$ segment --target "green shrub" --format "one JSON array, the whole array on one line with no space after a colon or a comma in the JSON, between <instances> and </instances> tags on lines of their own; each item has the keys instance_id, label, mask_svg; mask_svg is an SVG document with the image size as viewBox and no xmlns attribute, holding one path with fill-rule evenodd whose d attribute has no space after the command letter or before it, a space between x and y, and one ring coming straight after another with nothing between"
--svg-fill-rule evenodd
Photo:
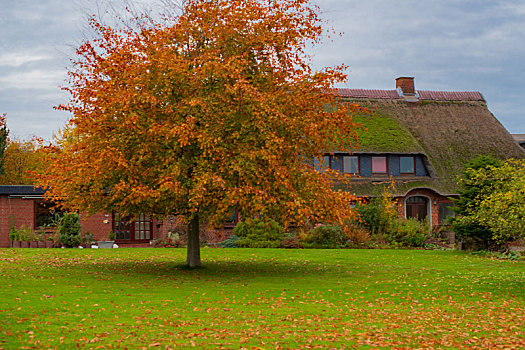
<instances>
[{"instance_id":1,"label":"green shrub","mask_svg":"<svg viewBox=\"0 0 525 350\"><path fill-rule=\"evenodd\" d=\"M406 246L413 247L420 247L424 244L428 237L428 234L430 230L428 224L423 221L419 221L415 219L396 219L393 224L393 228L394 232L392 232L391 237L396 242Z\"/></svg>"},{"instance_id":2,"label":"green shrub","mask_svg":"<svg viewBox=\"0 0 525 350\"><path fill-rule=\"evenodd\" d=\"M293 249L302 248L302 245L300 240L297 234L295 233L286 233L284 238L281 243L281 247L284 248Z\"/></svg>"},{"instance_id":3,"label":"green shrub","mask_svg":"<svg viewBox=\"0 0 525 350\"><path fill-rule=\"evenodd\" d=\"M9 232L9 238L11 242L16 241L20 241L19 237L18 230L15 229L17 228L12 227Z\"/></svg>"},{"instance_id":4,"label":"green shrub","mask_svg":"<svg viewBox=\"0 0 525 350\"><path fill-rule=\"evenodd\" d=\"M237 244L240 247L255 248L279 248L284 237L283 227L275 221L271 219L248 219L238 223L233 230L234 235L236 235L240 238Z\"/></svg>"},{"instance_id":5,"label":"green shrub","mask_svg":"<svg viewBox=\"0 0 525 350\"><path fill-rule=\"evenodd\" d=\"M81 243L85 245L90 245L95 239L94 240L94 235L87 231L87 233L86 231L82 237L81 242Z\"/></svg>"},{"instance_id":6,"label":"green shrub","mask_svg":"<svg viewBox=\"0 0 525 350\"><path fill-rule=\"evenodd\" d=\"M367 229L372 233L377 233L381 231L380 218L380 213L381 209L379 205L376 201L372 201L367 204L360 204L356 205L355 209L356 209L359 215L360 220L360 224Z\"/></svg>"},{"instance_id":7,"label":"green shrub","mask_svg":"<svg viewBox=\"0 0 525 350\"><path fill-rule=\"evenodd\" d=\"M232 235L227 239L217 244L218 247L225 248L236 248L240 247L237 245L237 242L241 239L236 235Z\"/></svg>"},{"instance_id":8,"label":"green shrub","mask_svg":"<svg viewBox=\"0 0 525 350\"><path fill-rule=\"evenodd\" d=\"M348 238L345 233L343 229L339 226L333 225L319 225L312 229L309 233L305 238L305 247L320 248L337 248L345 246L348 240Z\"/></svg>"},{"instance_id":9,"label":"green shrub","mask_svg":"<svg viewBox=\"0 0 525 350\"><path fill-rule=\"evenodd\" d=\"M66 213L60 222L58 229L59 239L62 244L67 247L76 247L80 245L81 241L81 226L79 220L79 214L75 213Z\"/></svg>"}]
</instances>

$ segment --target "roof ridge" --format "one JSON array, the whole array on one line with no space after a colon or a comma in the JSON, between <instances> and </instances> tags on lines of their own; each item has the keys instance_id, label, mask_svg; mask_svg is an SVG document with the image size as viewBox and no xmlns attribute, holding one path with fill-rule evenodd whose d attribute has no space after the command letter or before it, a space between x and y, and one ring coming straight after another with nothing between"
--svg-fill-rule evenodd
<instances>
[{"instance_id":1,"label":"roof ridge","mask_svg":"<svg viewBox=\"0 0 525 350\"><path fill-rule=\"evenodd\" d=\"M429 90L416 90L416 92L419 96L420 100L449 101L481 101L485 102L483 95L477 91L451 91ZM359 98L386 99L399 99L401 98L395 89L390 90L384 89L369 89L347 88L333 88L340 97Z\"/></svg>"}]
</instances>

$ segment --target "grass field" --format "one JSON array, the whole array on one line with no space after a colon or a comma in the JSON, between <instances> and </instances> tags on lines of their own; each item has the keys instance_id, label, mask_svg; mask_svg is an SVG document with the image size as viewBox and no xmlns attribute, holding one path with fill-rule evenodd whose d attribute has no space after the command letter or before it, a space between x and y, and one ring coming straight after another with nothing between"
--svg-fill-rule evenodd
<instances>
[{"instance_id":1,"label":"grass field","mask_svg":"<svg viewBox=\"0 0 525 350\"><path fill-rule=\"evenodd\" d=\"M304 250L262 249L202 249L204 269L190 271L181 267L185 260L185 249L0 249L0 348L154 348L194 347L199 348L403 348L525 348L525 263L476 257L463 252L410 250Z\"/></svg>"}]
</instances>

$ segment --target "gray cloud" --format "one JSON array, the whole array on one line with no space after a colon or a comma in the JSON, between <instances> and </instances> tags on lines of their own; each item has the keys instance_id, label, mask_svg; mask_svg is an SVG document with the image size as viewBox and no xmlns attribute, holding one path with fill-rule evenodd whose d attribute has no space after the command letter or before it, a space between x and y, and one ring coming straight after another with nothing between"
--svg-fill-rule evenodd
<instances>
[{"instance_id":1,"label":"gray cloud","mask_svg":"<svg viewBox=\"0 0 525 350\"><path fill-rule=\"evenodd\" d=\"M492 111L509 130L516 133L525 131L524 117L520 101L525 96L525 67L523 61L525 54L525 5L520 1L467 1L461 0L393 1L371 0L365 1L319 0L319 6L329 9L323 15L339 31L343 31L344 35L311 51L315 58L314 62L318 66L346 63L350 65L349 83L350 87L369 88L393 88L395 77L404 75L415 76L417 89L425 90L476 90L483 93Z\"/></svg>"},{"instance_id":2,"label":"gray cloud","mask_svg":"<svg viewBox=\"0 0 525 350\"><path fill-rule=\"evenodd\" d=\"M331 66L343 63L350 65L348 87L393 89L395 77L405 75L415 76L417 88L423 90L475 90L483 93L492 111L512 133L525 133L524 115L521 101L525 96L525 64L525 4L520 0L507 1L433 0L418 1L412 0L391 1L383 0L316 0L323 12L323 16L336 31L345 33L340 37L336 36L311 51L314 67ZM66 102L67 96L58 88L65 83L68 60L86 33L85 14L91 12L104 16L110 6L110 0L93 1L81 0L74 2L63 0L0 0L0 113L8 112L8 125L14 134L25 137L35 134L46 138L63 126L68 118L66 113L54 110L53 106ZM159 0L152 0L141 4L158 4Z\"/></svg>"}]
</instances>

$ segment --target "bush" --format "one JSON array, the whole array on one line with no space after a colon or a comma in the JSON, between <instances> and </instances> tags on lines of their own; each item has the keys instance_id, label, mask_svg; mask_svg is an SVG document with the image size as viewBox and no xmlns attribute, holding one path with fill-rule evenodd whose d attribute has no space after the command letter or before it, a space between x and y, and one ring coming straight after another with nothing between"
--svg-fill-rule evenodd
<instances>
[{"instance_id":1,"label":"bush","mask_svg":"<svg viewBox=\"0 0 525 350\"><path fill-rule=\"evenodd\" d=\"M89 232L85 232L81 240L81 243L84 245L90 246L91 244L95 239L94 240L94 235L92 234L88 231Z\"/></svg>"},{"instance_id":2,"label":"bush","mask_svg":"<svg viewBox=\"0 0 525 350\"><path fill-rule=\"evenodd\" d=\"M13 227L12 227L9 232L9 238L11 242L16 241L20 241L18 231Z\"/></svg>"},{"instance_id":3,"label":"bush","mask_svg":"<svg viewBox=\"0 0 525 350\"><path fill-rule=\"evenodd\" d=\"M465 170L459 182L465 190L456 201L458 214L453 223L453 227L460 236L475 238L486 241L485 248L498 247L508 242L525 236L525 160L508 160L502 163L488 164L487 159L483 162L477 159L481 165L477 168L471 167ZM469 226L473 226L477 230L468 230Z\"/></svg>"},{"instance_id":4,"label":"bush","mask_svg":"<svg viewBox=\"0 0 525 350\"><path fill-rule=\"evenodd\" d=\"M351 225L347 230L349 238L352 242L361 240L363 245L369 238L366 231L373 234L374 241L381 245L396 246L421 247L427 241L430 230L428 222L414 219L409 219L399 218L397 214L396 201L391 199L392 195L395 191L395 185L392 181L391 185L383 189L381 193L375 197L371 198L369 204L360 204L356 206L359 216L359 220L356 224L357 228L365 229L365 232L357 230L352 231Z\"/></svg>"},{"instance_id":5,"label":"bush","mask_svg":"<svg viewBox=\"0 0 525 350\"><path fill-rule=\"evenodd\" d=\"M239 247L256 248L279 248L284 237L283 231L283 227L275 221L271 219L248 219L238 223L233 230L234 235L236 235L240 238L236 243Z\"/></svg>"},{"instance_id":6,"label":"bush","mask_svg":"<svg viewBox=\"0 0 525 350\"><path fill-rule=\"evenodd\" d=\"M60 243L69 248L79 246L81 242L81 226L79 220L79 214L75 213L66 213L60 222L58 229Z\"/></svg>"},{"instance_id":7,"label":"bush","mask_svg":"<svg viewBox=\"0 0 525 350\"><path fill-rule=\"evenodd\" d=\"M396 201L391 199L396 191L394 182L392 181L390 185L383 189L381 193L371 198L368 204L360 204L356 205L356 209L359 215L361 225L365 227L370 232L374 234L388 232L392 231L392 226L397 217Z\"/></svg>"},{"instance_id":8,"label":"bush","mask_svg":"<svg viewBox=\"0 0 525 350\"><path fill-rule=\"evenodd\" d=\"M300 240L297 234L295 233L287 233L286 232L285 237L281 243L281 247L284 248L293 249L302 248L302 245Z\"/></svg>"},{"instance_id":9,"label":"bush","mask_svg":"<svg viewBox=\"0 0 525 350\"><path fill-rule=\"evenodd\" d=\"M320 248L339 248L345 246L348 240L348 238L344 231L340 226L332 225L319 225L312 229L309 233L305 238L305 247Z\"/></svg>"},{"instance_id":10,"label":"bush","mask_svg":"<svg viewBox=\"0 0 525 350\"><path fill-rule=\"evenodd\" d=\"M240 247L237 245L237 242L241 239L236 235L232 235L227 239L217 244L218 247L225 248L236 248Z\"/></svg>"},{"instance_id":11,"label":"bush","mask_svg":"<svg viewBox=\"0 0 525 350\"><path fill-rule=\"evenodd\" d=\"M413 219L396 219L393 225L394 232L391 234L391 238L396 242L406 246L413 247L420 247L424 244L428 237L428 234L430 230L426 222L420 221Z\"/></svg>"},{"instance_id":12,"label":"bush","mask_svg":"<svg viewBox=\"0 0 525 350\"><path fill-rule=\"evenodd\" d=\"M376 201L372 199L370 203L366 204L358 204L355 208L359 214L360 224L367 229L372 233L377 233L381 232L380 217L380 213L381 209L379 205Z\"/></svg>"},{"instance_id":13,"label":"bush","mask_svg":"<svg viewBox=\"0 0 525 350\"><path fill-rule=\"evenodd\" d=\"M370 239L370 235L369 231L365 228L361 226L354 224L346 226L346 234L348 238L348 244L353 247L361 247L365 245Z\"/></svg>"}]
</instances>

